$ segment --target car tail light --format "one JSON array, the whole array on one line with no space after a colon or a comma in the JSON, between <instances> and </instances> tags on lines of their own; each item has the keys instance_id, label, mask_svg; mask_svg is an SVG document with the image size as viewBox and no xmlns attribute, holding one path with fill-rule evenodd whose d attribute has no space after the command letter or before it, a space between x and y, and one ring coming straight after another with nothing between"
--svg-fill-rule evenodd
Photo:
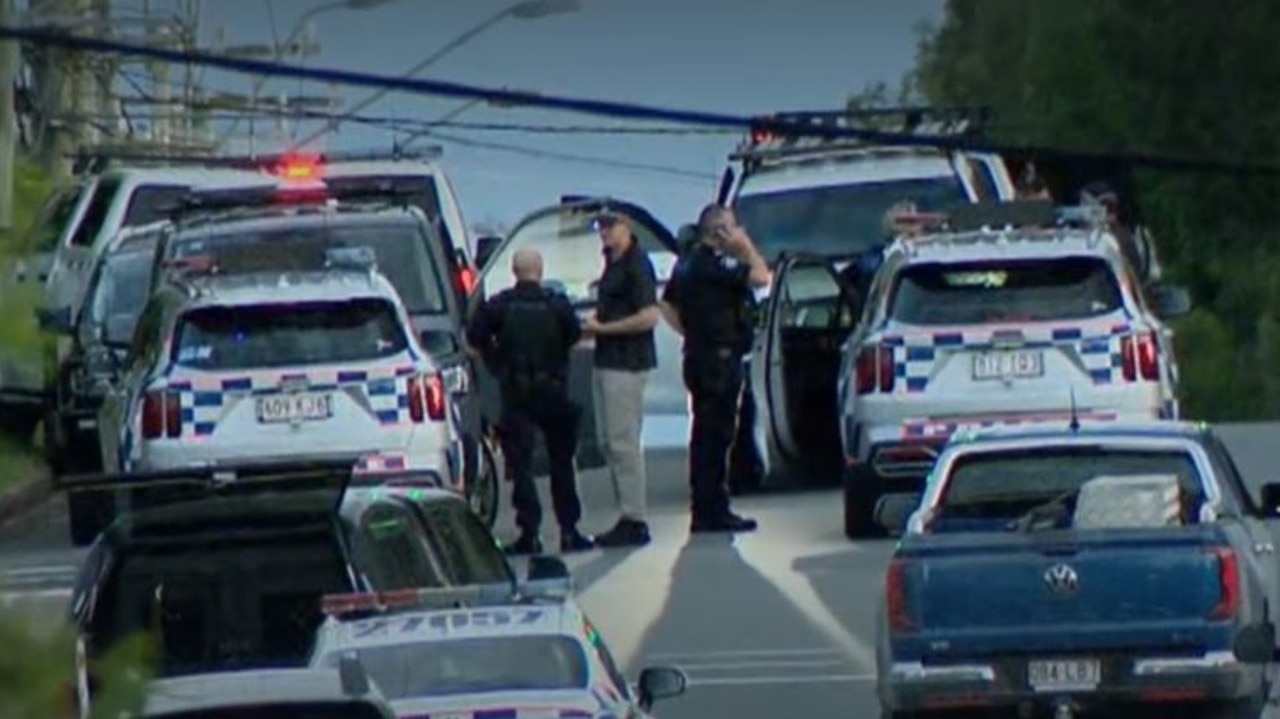
<instances>
[{"instance_id":1,"label":"car tail light","mask_svg":"<svg viewBox=\"0 0 1280 719\"><path fill-rule=\"evenodd\" d=\"M1125 381L1135 381L1140 377L1144 380L1152 381L1159 379L1159 351L1154 332L1145 332L1123 337L1121 341L1122 367L1123 374Z\"/></svg>"},{"instance_id":2,"label":"car tail light","mask_svg":"<svg viewBox=\"0 0 1280 719\"><path fill-rule=\"evenodd\" d=\"M180 393L162 390L150 390L143 395L141 418L142 432L144 439L156 439L163 435L173 439L182 435L182 423Z\"/></svg>"},{"instance_id":3,"label":"car tail light","mask_svg":"<svg viewBox=\"0 0 1280 719\"><path fill-rule=\"evenodd\" d=\"M887 393L893 391L895 382L895 372L892 347L878 345L863 348L857 358L855 371L857 394L866 394L877 390Z\"/></svg>"},{"instance_id":4,"label":"car tail light","mask_svg":"<svg viewBox=\"0 0 1280 719\"><path fill-rule=\"evenodd\" d=\"M473 270L468 267L460 267L458 274L458 278L459 284L464 294L470 294L476 285L476 276Z\"/></svg>"},{"instance_id":5,"label":"car tail light","mask_svg":"<svg viewBox=\"0 0 1280 719\"><path fill-rule=\"evenodd\" d=\"M1215 547L1210 550L1210 554L1216 558L1219 589L1219 597L1218 601L1209 614L1210 619L1227 619L1233 617L1236 613L1239 601L1239 574L1238 559L1234 550L1226 547Z\"/></svg>"},{"instance_id":6,"label":"car tail light","mask_svg":"<svg viewBox=\"0 0 1280 719\"><path fill-rule=\"evenodd\" d=\"M313 181L319 179L321 175L321 162L319 157L305 154L291 154L283 159L276 169L276 173L287 182L298 182Z\"/></svg>"},{"instance_id":7,"label":"car tail light","mask_svg":"<svg viewBox=\"0 0 1280 719\"><path fill-rule=\"evenodd\" d=\"M445 396L443 380L439 373L424 375L418 375L410 378L408 384L410 418L415 423L421 423L429 419L433 421L443 421L445 417Z\"/></svg>"},{"instance_id":8,"label":"car tail light","mask_svg":"<svg viewBox=\"0 0 1280 719\"><path fill-rule=\"evenodd\" d=\"M886 608L890 630L894 632L910 632L916 628L916 622L910 611L905 590L905 576L907 565L903 559L892 559L887 568L885 589L886 593Z\"/></svg>"}]
</instances>

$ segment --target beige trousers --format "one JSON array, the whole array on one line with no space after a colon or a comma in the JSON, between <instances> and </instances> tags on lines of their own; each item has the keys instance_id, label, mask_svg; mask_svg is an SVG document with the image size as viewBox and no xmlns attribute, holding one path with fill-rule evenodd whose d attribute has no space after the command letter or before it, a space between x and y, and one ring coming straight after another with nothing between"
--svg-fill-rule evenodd
<instances>
[{"instance_id":1,"label":"beige trousers","mask_svg":"<svg viewBox=\"0 0 1280 719\"><path fill-rule=\"evenodd\" d=\"M595 368L593 376L593 401L598 441L608 465L615 492L615 497L621 516L638 521L646 521L646 474L641 440L644 415L644 389L650 372Z\"/></svg>"}]
</instances>

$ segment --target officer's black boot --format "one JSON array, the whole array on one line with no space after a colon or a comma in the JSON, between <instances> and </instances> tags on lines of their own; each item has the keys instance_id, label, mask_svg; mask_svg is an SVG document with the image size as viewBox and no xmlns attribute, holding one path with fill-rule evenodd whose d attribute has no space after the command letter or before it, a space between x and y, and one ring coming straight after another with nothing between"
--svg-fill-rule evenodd
<instances>
[{"instance_id":1,"label":"officer's black boot","mask_svg":"<svg viewBox=\"0 0 1280 719\"><path fill-rule=\"evenodd\" d=\"M595 547L595 543L593 539L580 533L576 528L566 528L561 530L560 548L562 553L570 553L583 551L587 551Z\"/></svg>"},{"instance_id":2,"label":"officer's black boot","mask_svg":"<svg viewBox=\"0 0 1280 719\"><path fill-rule=\"evenodd\" d=\"M536 533L522 532L519 538L515 541L507 545L503 550L509 555L530 555L541 554L544 550L540 539Z\"/></svg>"}]
</instances>

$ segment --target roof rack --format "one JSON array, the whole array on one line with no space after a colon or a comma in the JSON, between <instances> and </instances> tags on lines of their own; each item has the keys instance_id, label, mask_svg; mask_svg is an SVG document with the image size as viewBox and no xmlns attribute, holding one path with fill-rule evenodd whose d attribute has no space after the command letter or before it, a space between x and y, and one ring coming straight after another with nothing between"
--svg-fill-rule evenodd
<instances>
[{"instance_id":1,"label":"roof rack","mask_svg":"<svg viewBox=\"0 0 1280 719\"><path fill-rule=\"evenodd\" d=\"M903 235L914 234L914 237L899 237L911 243L927 241L930 235L1025 228L1078 228L1093 229L1105 227L1107 219L1104 208L1093 206L1056 206L1050 201L1013 201L1007 202L961 204L939 213L904 213L894 218L894 226Z\"/></svg>"},{"instance_id":2,"label":"roof rack","mask_svg":"<svg viewBox=\"0 0 1280 719\"><path fill-rule=\"evenodd\" d=\"M107 146L83 147L71 154L76 174L95 174L106 169L114 162L149 163L263 171L274 173L294 158L303 158L320 165L353 162L429 161L441 159L445 150L439 145L428 145L410 149L398 148L386 150L337 151L318 153L287 151L260 154L230 155L214 155L211 150L202 147L182 148L165 148L152 151L128 146Z\"/></svg>"},{"instance_id":3,"label":"roof rack","mask_svg":"<svg viewBox=\"0 0 1280 719\"><path fill-rule=\"evenodd\" d=\"M864 138L833 135L832 131L847 130L926 136L962 136L980 131L990 119L990 109L983 107L963 107L949 108L917 106L853 110L783 112L756 118L747 137L730 156L730 160L757 163L765 160L789 158L806 155L892 146L892 143L871 141Z\"/></svg>"},{"instance_id":4,"label":"roof rack","mask_svg":"<svg viewBox=\"0 0 1280 719\"><path fill-rule=\"evenodd\" d=\"M221 253L217 256L201 255L167 260L162 264L166 280L173 283L189 283L200 278L209 278L224 275L234 276L258 273L272 274L331 272L359 272L365 274L372 285L378 273L376 252L369 246L339 247L319 247L319 253L307 252L305 248L290 246L286 253L272 252L269 248L260 245ZM358 470L362 464L358 460L353 463L353 471Z\"/></svg>"}]
</instances>

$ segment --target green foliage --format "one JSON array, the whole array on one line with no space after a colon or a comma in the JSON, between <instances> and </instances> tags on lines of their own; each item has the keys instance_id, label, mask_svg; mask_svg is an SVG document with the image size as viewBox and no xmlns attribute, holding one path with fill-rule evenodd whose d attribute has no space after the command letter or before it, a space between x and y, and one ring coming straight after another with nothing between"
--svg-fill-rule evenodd
<instances>
[{"instance_id":1,"label":"green foliage","mask_svg":"<svg viewBox=\"0 0 1280 719\"><path fill-rule=\"evenodd\" d=\"M63 626L51 627L42 622L34 622L30 615L8 609L0 611L0 661L0 715L8 719L73 719L77 716L75 701L75 641L71 630ZM145 687L151 676L148 670L152 658L151 643L142 638L121 643L93 667L101 690L94 699L92 716L96 719L115 719L122 716L137 715L145 698Z\"/></svg>"},{"instance_id":2,"label":"green foliage","mask_svg":"<svg viewBox=\"0 0 1280 719\"><path fill-rule=\"evenodd\" d=\"M0 232L0 347L9 352L17 351L26 356L35 356L38 363L37 349L40 335L33 320L33 311L39 301L39 288L33 284L18 285L12 282L14 264L31 251L32 230L37 219L37 215L52 187L48 178L34 162L20 160L16 168L14 182L15 194L13 231Z\"/></svg>"},{"instance_id":3,"label":"green foliage","mask_svg":"<svg viewBox=\"0 0 1280 719\"><path fill-rule=\"evenodd\" d=\"M1274 38L1280 34L1280 5L1268 0L1228 0L1207 13L1201 4L1165 0L948 0L942 23L923 32L911 81L929 102L942 105L987 105L996 113L995 140L1041 144L1086 151L1118 150L1244 161L1280 160L1280 107L1271 98L1280 78L1280 55L1274 52ZM1280 340L1275 311L1280 294L1280 181L1262 177L1144 171L1137 178L1140 205L1159 245L1168 280L1187 284L1200 311L1177 325L1184 412L1210 420L1265 418L1280 415Z\"/></svg>"}]
</instances>

